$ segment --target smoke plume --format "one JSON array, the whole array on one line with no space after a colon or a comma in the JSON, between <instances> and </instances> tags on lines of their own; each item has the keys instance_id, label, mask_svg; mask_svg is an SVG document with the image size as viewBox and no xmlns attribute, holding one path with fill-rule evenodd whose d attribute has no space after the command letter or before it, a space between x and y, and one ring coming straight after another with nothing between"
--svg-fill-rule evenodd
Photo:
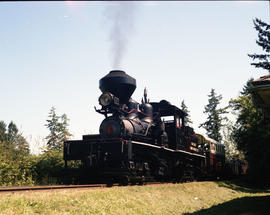
<instances>
[{"instance_id":1,"label":"smoke plume","mask_svg":"<svg viewBox=\"0 0 270 215\"><path fill-rule=\"evenodd\" d=\"M111 42L111 48L110 46L111 51L112 63L113 68L116 69L120 67L122 62L123 58L127 51L129 40L131 37L133 32L134 18L134 14L136 7L136 3L134 2L120 2L116 3L112 3L107 6L106 9L105 14L106 12L106 17L110 23L109 41Z\"/></svg>"}]
</instances>

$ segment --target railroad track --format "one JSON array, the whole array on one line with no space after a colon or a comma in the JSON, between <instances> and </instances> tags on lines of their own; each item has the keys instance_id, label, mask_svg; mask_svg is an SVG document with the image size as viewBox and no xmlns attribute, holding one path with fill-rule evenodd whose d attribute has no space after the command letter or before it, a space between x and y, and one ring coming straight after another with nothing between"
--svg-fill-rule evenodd
<instances>
[{"instance_id":1,"label":"railroad track","mask_svg":"<svg viewBox=\"0 0 270 215\"><path fill-rule=\"evenodd\" d=\"M0 193L13 192L33 191L51 190L69 189L82 189L101 188L106 187L106 184L90 184L88 185L63 185L37 186L23 186L5 187L0 187Z\"/></svg>"},{"instance_id":2,"label":"railroad track","mask_svg":"<svg viewBox=\"0 0 270 215\"><path fill-rule=\"evenodd\" d=\"M0 194L3 193L23 192L26 191L33 191L52 190L58 190L63 189L61 190L72 189L88 189L103 188L108 187L123 186L119 184L113 184L108 186L107 184L89 184L87 185L66 185L40 186L23 186L5 187L0 187ZM149 183L144 183L144 185L157 185L162 184L164 183L156 182L147 182Z\"/></svg>"}]
</instances>

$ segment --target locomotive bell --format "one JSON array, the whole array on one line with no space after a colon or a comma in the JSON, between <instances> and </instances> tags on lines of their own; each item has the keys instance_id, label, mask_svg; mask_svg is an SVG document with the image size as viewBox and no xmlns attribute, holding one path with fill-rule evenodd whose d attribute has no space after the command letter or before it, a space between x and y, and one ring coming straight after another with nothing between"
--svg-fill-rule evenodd
<instances>
[{"instance_id":1,"label":"locomotive bell","mask_svg":"<svg viewBox=\"0 0 270 215\"><path fill-rule=\"evenodd\" d=\"M108 92L119 98L121 104L127 103L136 88L136 79L135 79L128 75L123 71L119 70L113 70L108 74L101 79L100 79L99 83L99 87L102 92Z\"/></svg>"}]
</instances>

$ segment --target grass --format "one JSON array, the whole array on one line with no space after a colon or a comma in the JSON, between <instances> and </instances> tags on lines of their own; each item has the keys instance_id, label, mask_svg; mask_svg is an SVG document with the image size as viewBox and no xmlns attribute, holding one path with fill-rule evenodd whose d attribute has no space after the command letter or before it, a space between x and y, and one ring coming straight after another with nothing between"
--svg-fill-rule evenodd
<instances>
[{"instance_id":1,"label":"grass","mask_svg":"<svg viewBox=\"0 0 270 215\"><path fill-rule=\"evenodd\" d=\"M142 186L118 187L90 190L66 190L34 192L7 194L0 194L0 214L51 214L55 215L74 214L115 214L119 215L128 214L136 214L171 215L175 214L180 215L219 214L217 215L228 214L254 215L269 214L263 209L270 206L270 190L258 190L247 188L228 182L193 182L193 183L161 185L157 186Z\"/></svg>"}]
</instances>

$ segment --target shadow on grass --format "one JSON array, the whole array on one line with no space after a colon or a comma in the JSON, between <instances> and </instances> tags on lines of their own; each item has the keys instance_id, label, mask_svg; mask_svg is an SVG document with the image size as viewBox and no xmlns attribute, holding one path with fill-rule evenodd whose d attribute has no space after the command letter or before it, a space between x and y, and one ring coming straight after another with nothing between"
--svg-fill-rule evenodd
<instances>
[{"instance_id":1,"label":"shadow on grass","mask_svg":"<svg viewBox=\"0 0 270 215\"><path fill-rule=\"evenodd\" d=\"M223 187L237 191L243 192L246 193L269 193L270 191L269 186L267 189L266 187L262 188L259 187L251 184L248 184L245 180L241 179L237 179L235 180L227 181L215 182L221 187Z\"/></svg>"},{"instance_id":2,"label":"shadow on grass","mask_svg":"<svg viewBox=\"0 0 270 215\"><path fill-rule=\"evenodd\" d=\"M217 205L207 209L203 209L199 211L192 213L186 213L183 215L269 215L270 195L266 196L254 197L246 197L234 199L230 201Z\"/></svg>"}]
</instances>

